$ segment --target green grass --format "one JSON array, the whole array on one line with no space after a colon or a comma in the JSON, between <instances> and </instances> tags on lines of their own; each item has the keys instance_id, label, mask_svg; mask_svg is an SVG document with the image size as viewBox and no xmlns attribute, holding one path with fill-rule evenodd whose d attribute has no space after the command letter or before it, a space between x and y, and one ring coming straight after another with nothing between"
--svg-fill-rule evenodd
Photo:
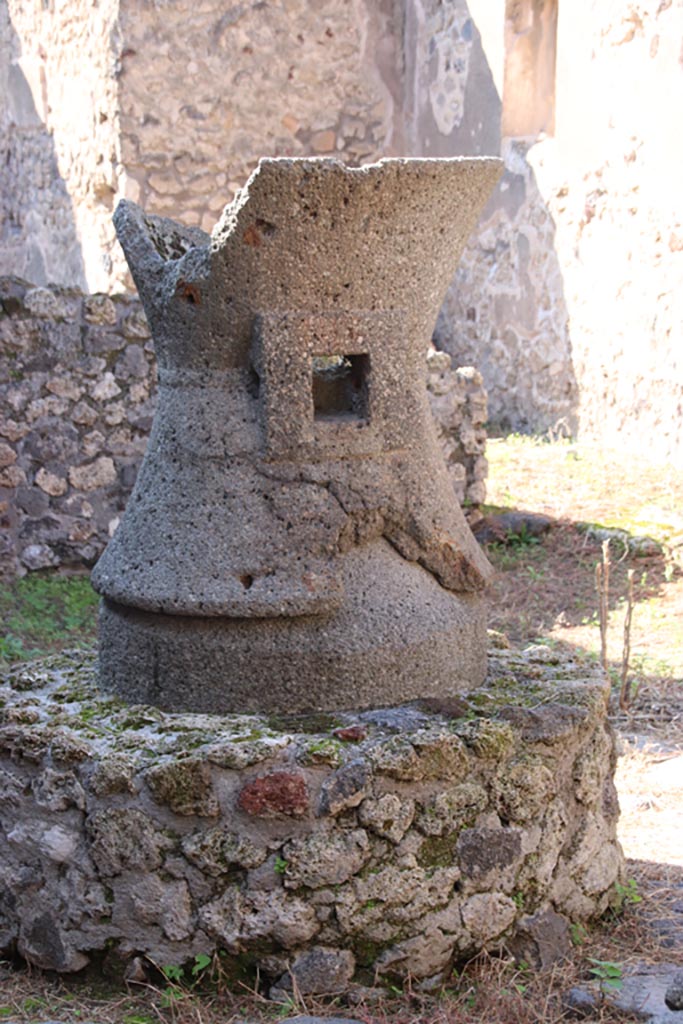
<instances>
[{"instance_id":1,"label":"green grass","mask_svg":"<svg viewBox=\"0 0 683 1024\"><path fill-rule=\"evenodd\" d=\"M30 574L20 579L3 583L0 587L0 620L3 624L3 631L0 637L0 664L4 667L16 661L27 660L67 646L93 642L96 634L96 610L99 598L91 587L88 575L59 576L52 574Z\"/></svg>"}]
</instances>

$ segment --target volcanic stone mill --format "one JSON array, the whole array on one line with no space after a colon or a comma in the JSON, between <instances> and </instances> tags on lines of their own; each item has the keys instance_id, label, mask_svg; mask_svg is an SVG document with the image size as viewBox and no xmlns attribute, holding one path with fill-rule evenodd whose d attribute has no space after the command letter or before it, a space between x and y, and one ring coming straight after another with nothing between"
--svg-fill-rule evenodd
<instances>
[{"instance_id":1,"label":"volcanic stone mill","mask_svg":"<svg viewBox=\"0 0 683 1024\"><path fill-rule=\"evenodd\" d=\"M150 324L158 361L158 405L146 455L121 524L92 574L100 595L100 677L102 685L128 699L173 711L230 712L335 710L395 704L421 697L446 696L481 685L486 671L485 588L491 571L456 502L434 434L426 395L424 359L438 310L470 231L501 172L499 159L390 159L355 169L329 159L263 159L210 235L155 216L124 200L115 213L115 224Z\"/></svg>"}]
</instances>

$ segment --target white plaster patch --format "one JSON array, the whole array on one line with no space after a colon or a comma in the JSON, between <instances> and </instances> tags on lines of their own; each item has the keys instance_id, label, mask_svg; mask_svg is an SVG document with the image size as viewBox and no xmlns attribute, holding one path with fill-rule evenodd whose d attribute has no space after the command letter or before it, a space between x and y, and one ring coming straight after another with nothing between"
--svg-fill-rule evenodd
<instances>
[{"instance_id":1,"label":"white plaster patch","mask_svg":"<svg viewBox=\"0 0 683 1024\"><path fill-rule=\"evenodd\" d=\"M58 863L67 863L74 857L78 843L78 838L76 834L65 830L59 826L54 826L44 832L39 841L40 848L50 859Z\"/></svg>"}]
</instances>

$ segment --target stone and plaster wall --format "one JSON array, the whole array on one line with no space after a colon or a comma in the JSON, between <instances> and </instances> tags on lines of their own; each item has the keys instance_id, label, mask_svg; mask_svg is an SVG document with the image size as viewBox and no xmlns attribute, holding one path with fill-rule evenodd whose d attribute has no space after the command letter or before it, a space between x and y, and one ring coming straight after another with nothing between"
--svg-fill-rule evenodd
<instances>
[{"instance_id":1,"label":"stone and plaster wall","mask_svg":"<svg viewBox=\"0 0 683 1024\"><path fill-rule=\"evenodd\" d=\"M11 672L0 694L0 950L19 953L37 966L64 972L77 970L104 950L127 961L146 956L157 964L176 964L222 948L236 969L257 968L274 997L292 989L292 974L300 993L350 993L359 984L375 984L388 977L432 978L481 949L506 949L542 968L569 950L569 926L604 912L624 861L615 835L618 806L613 781L614 743L606 718L607 685L601 675L543 646L513 653L497 638L486 685L454 700L423 702L368 712L294 718L165 714L153 707L125 705L97 691L94 661L90 655L60 655Z\"/></svg>"},{"instance_id":2,"label":"stone and plaster wall","mask_svg":"<svg viewBox=\"0 0 683 1024\"><path fill-rule=\"evenodd\" d=\"M518 429L575 432L683 465L683 364L679 346L683 316L683 208L677 183L678 139L669 122L669 96L681 94L683 5L679 0L646 0L625 4L617 0L583 0L570 4L545 0L472 2L468 6L476 27L466 48L452 26L448 30L448 57L428 64L428 80L414 92L423 102L414 123L425 125L419 143L432 152L468 152L500 151L508 169L463 258L440 319L437 338L458 363L473 363L482 371L489 394L490 420ZM435 17L445 24L447 8L464 11L465 4L457 0L452 5L434 5ZM458 93L457 65L465 77ZM464 12L459 21L461 40L465 34ZM552 104L539 102L552 89ZM443 108L453 111L450 121L443 118Z\"/></svg>"},{"instance_id":3,"label":"stone and plaster wall","mask_svg":"<svg viewBox=\"0 0 683 1024\"><path fill-rule=\"evenodd\" d=\"M116 196L119 142L118 107L119 38L116 25L117 0L102 0L95 9L88 0L72 0L68 3L44 3L37 0L0 0L0 165L0 274L19 274L39 284L55 283L107 290L119 280L113 262L119 259L111 217Z\"/></svg>"},{"instance_id":4,"label":"stone and plaster wall","mask_svg":"<svg viewBox=\"0 0 683 1024\"><path fill-rule=\"evenodd\" d=\"M506 141L501 148L507 166L503 183L466 250L439 317L435 339L457 361L472 361L481 371L490 394L490 420L498 426L523 431L544 431L564 419L568 434L575 434L579 426L576 411L579 392L569 333L561 270L554 247L555 226L539 193L535 177L525 158L525 147Z\"/></svg>"},{"instance_id":5,"label":"stone and plaster wall","mask_svg":"<svg viewBox=\"0 0 683 1024\"><path fill-rule=\"evenodd\" d=\"M171 5L135 0L106 0L94 9L84 0L55 5L33 0L0 0L0 78L11 86L0 110L10 162L6 188L0 194L0 216L15 232L7 241L0 234L0 273L20 273L37 284L64 283L112 293L132 285L122 254L115 243L110 214L119 198L132 198L151 211L211 230L224 207L264 155L335 155L352 164L374 161L390 151L392 100L379 65L395 66L391 3L290 0L274 4L254 2L226 7L222 0L176 0ZM27 174L37 186L27 191L17 185ZM32 149L26 153L28 128Z\"/></svg>"},{"instance_id":6,"label":"stone and plaster wall","mask_svg":"<svg viewBox=\"0 0 683 1024\"><path fill-rule=\"evenodd\" d=\"M582 0L559 9L555 136L530 149L528 158L557 227L555 248L562 268L575 375L580 382L578 416L581 432L609 444L625 444L654 458L668 457L683 468L683 203L680 186L680 138L670 119L671 97L680 96L683 85L683 2L679 0L640 0L633 2Z\"/></svg>"},{"instance_id":7,"label":"stone and plaster wall","mask_svg":"<svg viewBox=\"0 0 683 1024\"><path fill-rule=\"evenodd\" d=\"M554 227L532 170L525 158L527 144L502 136L505 4L502 0L466 4L465 0L406 0L405 30L407 61L403 101L407 128L406 151L414 155L438 156L498 154L505 159L505 172L465 250L439 318L435 337L438 346L451 353L457 365L475 365L482 373L489 395L489 417L494 423L510 425L517 429L544 429L563 417L576 426L574 415L577 396L560 267L554 247Z\"/></svg>"},{"instance_id":8,"label":"stone and plaster wall","mask_svg":"<svg viewBox=\"0 0 683 1024\"><path fill-rule=\"evenodd\" d=\"M76 289L32 287L15 278L0 279L0 574L61 566L91 566L99 556L120 519L144 453L154 410L157 368L147 323L138 300L130 296L85 295ZM427 384L438 432L458 500L473 511L485 498L486 395L480 375L471 368L452 369L446 353L432 353L427 360Z\"/></svg>"},{"instance_id":9,"label":"stone and plaster wall","mask_svg":"<svg viewBox=\"0 0 683 1024\"><path fill-rule=\"evenodd\" d=\"M125 40L120 81L122 161L126 170L120 193L140 203L149 212L177 218L211 231L226 203L245 182L261 156L336 156L352 165L374 161L391 152L393 101L380 72L381 52L397 45L388 15L392 5L388 0L354 0L342 3L337 0L290 0L286 3L248 3L228 6L221 0L181 0L165 5L119 0L120 30Z\"/></svg>"},{"instance_id":10,"label":"stone and plaster wall","mask_svg":"<svg viewBox=\"0 0 683 1024\"><path fill-rule=\"evenodd\" d=\"M488 417L487 397L481 374L472 367L453 368L451 358L447 353L431 351L427 359L427 381L428 395L441 447L453 484L457 500L464 506L468 518L478 506L485 502L488 465L485 455L487 434L485 425Z\"/></svg>"},{"instance_id":11,"label":"stone and plaster wall","mask_svg":"<svg viewBox=\"0 0 683 1024\"><path fill-rule=\"evenodd\" d=\"M54 281L113 292L131 285L109 223L112 207L121 196L138 200L146 209L208 228L263 154L336 156L354 165L386 155L435 156L501 154L507 169L471 240L439 318L435 341L452 355L456 365L475 365L483 374L492 422L520 430L560 430L627 443L652 455L683 461L683 371L676 345L681 325L682 219L669 97L680 94L682 0L575 0L351 0L224 5L217 0L163 4L109 0L94 10L83 1L45 7L39 0L1 0L0 10L0 94L0 272L20 273L38 284Z\"/></svg>"}]
</instances>

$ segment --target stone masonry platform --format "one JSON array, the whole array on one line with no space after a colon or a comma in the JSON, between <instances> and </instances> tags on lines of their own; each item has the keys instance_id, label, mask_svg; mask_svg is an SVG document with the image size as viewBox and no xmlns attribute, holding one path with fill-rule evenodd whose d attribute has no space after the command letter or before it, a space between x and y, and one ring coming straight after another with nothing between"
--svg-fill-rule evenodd
<instances>
[{"instance_id":1,"label":"stone masonry platform","mask_svg":"<svg viewBox=\"0 0 683 1024\"><path fill-rule=\"evenodd\" d=\"M0 948L50 970L77 972L102 950L170 965L220 948L242 968L257 968L275 991L291 988L294 973L300 992L329 993L384 976L434 977L457 958L503 946L543 965L568 944L569 925L604 912L623 863L615 832L618 807L612 776L615 745L606 718L606 683L596 671L542 645L515 653L494 635L485 685L442 703L437 699L377 710L301 717L164 713L150 706L128 705L97 692L95 656L73 651L14 669L0 688Z\"/></svg>"}]
</instances>

